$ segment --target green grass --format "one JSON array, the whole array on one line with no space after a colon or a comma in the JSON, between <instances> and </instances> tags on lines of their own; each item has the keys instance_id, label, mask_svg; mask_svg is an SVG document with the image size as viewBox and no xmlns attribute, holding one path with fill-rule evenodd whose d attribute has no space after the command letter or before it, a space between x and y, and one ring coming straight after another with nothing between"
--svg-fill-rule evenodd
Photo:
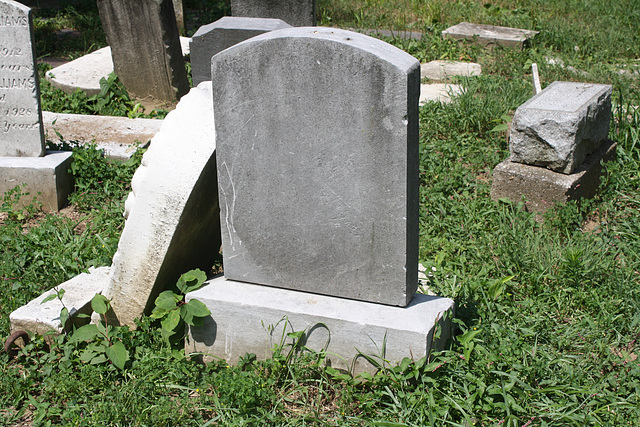
<instances>
[{"instance_id":1,"label":"green grass","mask_svg":"<svg viewBox=\"0 0 640 427\"><path fill-rule=\"evenodd\" d=\"M0 424L13 425L23 420L38 425L260 425L496 426L637 425L640 418L640 163L640 93L637 80L617 71L638 62L637 4L632 1L501 1L497 2L390 0L323 0L318 3L321 22L342 27L405 28L425 32L422 41L388 40L424 61L436 59L476 60L483 65L483 76L459 80L466 90L450 104L429 103L420 108L420 259L433 274L428 281L432 290L456 300L456 336L444 352L382 369L377 375L352 378L321 366L322 355L301 353L287 357L288 346L263 363L248 355L237 367L218 362L204 366L166 346L157 327L144 317L135 331L118 331L132 358L122 372L109 364L91 365L80 361L82 349L62 339L50 350L37 338L16 361L0 354ZM491 169L509 155L505 134L490 131L532 94L530 63L539 63L543 86L560 79L614 84L613 110L610 137L618 143L617 159L608 164L600 195L587 203L556 206L541 218L522 210L522 205L490 201ZM109 265L122 227L122 203L138 158L125 166L107 162L93 149L75 149L77 189L72 198L81 216L74 219L16 208L9 194L2 203L0 278L0 328L8 333L8 313L41 292L94 265ZM487 52L473 46L440 40L440 30L461 20L524 27L542 31L526 51L499 49ZM544 62L549 55L586 74Z\"/></svg>"}]
</instances>

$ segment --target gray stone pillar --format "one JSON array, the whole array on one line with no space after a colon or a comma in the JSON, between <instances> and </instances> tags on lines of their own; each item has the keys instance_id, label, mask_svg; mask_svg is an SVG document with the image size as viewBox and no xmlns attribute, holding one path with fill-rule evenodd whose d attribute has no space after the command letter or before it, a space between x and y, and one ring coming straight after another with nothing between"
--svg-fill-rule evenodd
<instances>
[{"instance_id":1,"label":"gray stone pillar","mask_svg":"<svg viewBox=\"0 0 640 427\"><path fill-rule=\"evenodd\" d=\"M137 97L145 97L150 96L156 99L171 102L175 101L188 92L189 88L179 37L172 0L97 0L103 28L111 48L115 72L131 94Z\"/></svg>"}]
</instances>

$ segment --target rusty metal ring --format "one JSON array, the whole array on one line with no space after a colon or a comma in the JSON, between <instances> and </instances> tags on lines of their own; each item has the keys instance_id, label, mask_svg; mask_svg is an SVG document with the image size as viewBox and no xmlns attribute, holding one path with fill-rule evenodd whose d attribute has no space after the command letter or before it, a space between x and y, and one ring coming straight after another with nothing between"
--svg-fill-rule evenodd
<instances>
[{"instance_id":1,"label":"rusty metal ring","mask_svg":"<svg viewBox=\"0 0 640 427\"><path fill-rule=\"evenodd\" d=\"M25 345L30 342L29 334L23 330L19 330L12 333L7 339L4 346L4 352L8 353L9 355L13 357L17 356L18 352L18 348L13 348L13 346L18 339L21 338L23 339Z\"/></svg>"}]
</instances>

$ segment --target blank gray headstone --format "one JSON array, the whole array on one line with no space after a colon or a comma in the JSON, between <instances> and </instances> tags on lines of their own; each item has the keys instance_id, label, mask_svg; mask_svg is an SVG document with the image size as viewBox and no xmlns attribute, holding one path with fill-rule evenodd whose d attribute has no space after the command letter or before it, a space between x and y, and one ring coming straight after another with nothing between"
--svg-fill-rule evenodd
<instances>
[{"instance_id":1,"label":"blank gray headstone","mask_svg":"<svg viewBox=\"0 0 640 427\"><path fill-rule=\"evenodd\" d=\"M293 26L312 26L316 25L316 0L231 0L231 7L232 15L238 17L273 18L281 19L289 24Z\"/></svg>"},{"instance_id":2,"label":"blank gray headstone","mask_svg":"<svg viewBox=\"0 0 640 427\"><path fill-rule=\"evenodd\" d=\"M274 31L250 39L220 53L212 58L212 78L225 278L229 279L398 306L407 306L417 288L418 215L418 102L420 82L419 62L408 54L382 41L357 33L332 28L308 27Z\"/></svg>"},{"instance_id":3,"label":"blank gray headstone","mask_svg":"<svg viewBox=\"0 0 640 427\"><path fill-rule=\"evenodd\" d=\"M37 157L45 155L45 151L39 95L38 76L36 66L31 13L29 8L17 2L9 0L0 0L0 156L17 157Z\"/></svg>"},{"instance_id":4,"label":"blank gray headstone","mask_svg":"<svg viewBox=\"0 0 640 427\"><path fill-rule=\"evenodd\" d=\"M211 80L211 58L216 54L234 45L257 35L270 31L292 27L281 19L263 18L229 17L224 17L214 22L200 27L191 39L190 46L190 52L193 86L197 86L201 82Z\"/></svg>"}]
</instances>

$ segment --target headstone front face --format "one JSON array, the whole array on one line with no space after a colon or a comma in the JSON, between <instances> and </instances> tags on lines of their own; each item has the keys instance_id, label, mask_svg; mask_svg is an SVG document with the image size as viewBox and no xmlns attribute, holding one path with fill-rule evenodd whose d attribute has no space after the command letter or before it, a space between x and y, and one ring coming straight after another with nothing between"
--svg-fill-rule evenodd
<instances>
[{"instance_id":1,"label":"headstone front face","mask_svg":"<svg viewBox=\"0 0 640 427\"><path fill-rule=\"evenodd\" d=\"M211 58L216 54L227 48L257 35L270 31L292 27L281 19L265 18L224 17L214 22L200 27L193 36L190 43L190 54L192 69L192 76L194 88L201 82L211 80Z\"/></svg>"},{"instance_id":2,"label":"headstone front face","mask_svg":"<svg viewBox=\"0 0 640 427\"><path fill-rule=\"evenodd\" d=\"M35 52L34 47L31 14L29 8L17 2L9 0L0 0L0 156L27 157L34 157L43 156L45 152L39 95L38 77L35 65Z\"/></svg>"},{"instance_id":3,"label":"headstone front face","mask_svg":"<svg viewBox=\"0 0 640 427\"><path fill-rule=\"evenodd\" d=\"M278 30L255 37L217 55L212 58L212 78L225 278L229 279L398 306L406 306L417 289L418 212L418 105L420 72L418 60L381 40L344 30L317 27Z\"/></svg>"},{"instance_id":4,"label":"headstone front face","mask_svg":"<svg viewBox=\"0 0 640 427\"><path fill-rule=\"evenodd\" d=\"M188 92L189 86L183 58L172 0L98 0L98 4L101 21L111 49L115 72L119 77L129 92L138 97L150 96L158 100L172 102L177 100Z\"/></svg>"},{"instance_id":5,"label":"headstone front face","mask_svg":"<svg viewBox=\"0 0 640 427\"><path fill-rule=\"evenodd\" d=\"M316 0L231 0L231 10L233 16L238 17L273 18L281 19L289 24L293 26L312 26L316 25Z\"/></svg>"}]
</instances>

